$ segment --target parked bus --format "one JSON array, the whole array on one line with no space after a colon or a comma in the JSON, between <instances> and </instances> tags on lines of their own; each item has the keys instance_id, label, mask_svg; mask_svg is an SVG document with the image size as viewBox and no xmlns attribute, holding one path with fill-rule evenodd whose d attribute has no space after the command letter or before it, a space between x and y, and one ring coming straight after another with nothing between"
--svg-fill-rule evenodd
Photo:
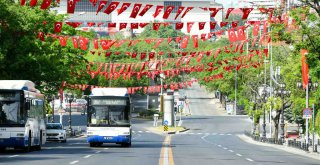
<instances>
[{"instance_id":1,"label":"parked bus","mask_svg":"<svg viewBox=\"0 0 320 165\"><path fill-rule=\"evenodd\" d=\"M39 92L35 87L34 83L30 81L26 80L0 80L0 149L4 150L8 147L13 147L16 149L23 149L26 151L30 151L31 147L37 150L40 150L42 145L46 142L46 129L45 116L44 99L44 95Z\"/></svg>"},{"instance_id":2,"label":"parked bus","mask_svg":"<svg viewBox=\"0 0 320 165\"><path fill-rule=\"evenodd\" d=\"M91 147L101 146L104 143L113 143L120 144L125 147L130 147L132 134L131 133L131 121L130 123L131 115L131 101L126 88L94 88L88 98L87 119L87 140Z\"/></svg>"}]
</instances>

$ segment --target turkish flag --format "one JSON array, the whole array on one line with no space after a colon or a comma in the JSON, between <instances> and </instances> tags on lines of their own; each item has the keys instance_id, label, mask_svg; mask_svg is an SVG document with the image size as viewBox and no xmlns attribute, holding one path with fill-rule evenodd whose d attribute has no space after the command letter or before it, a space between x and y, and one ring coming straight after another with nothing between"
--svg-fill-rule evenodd
<instances>
[{"instance_id":1,"label":"turkish flag","mask_svg":"<svg viewBox=\"0 0 320 165\"><path fill-rule=\"evenodd\" d=\"M139 23L139 27L142 28L143 28L149 24L150 23Z\"/></svg>"},{"instance_id":2,"label":"turkish flag","mask_svg":"<svg viewBox=\"0 0 320 165\"><path fill-rule=\"evenodd\" d=\"M187 22L187 32L190 33L193 25L195 23L193 22Z\"/></svg>"},{"instance_id":3,"label":"turkish flag","mask_svg":"<svg viewBox=\"0 0 320 165\"><path fill-rule=\"evenodd\" d=\"M115 46L113 47L117 48L124 44L126 41L127 40L121 40L119 41L113 45Z\"/></svg>"},{"instance_id":4,"label":"turkish flag","mask_svg":"<svg viewBox=\"0 0 320 165\"><path fill-rule=\"evenodd\" d=\"M302 71L302 76L303 88L306 89L308 84L309 75L308 74L308 66L305 55L309 54L308 53L308 50L304 49L301 49L301 55Z\"/></svg>"},{"instance_id":5,"label":"turkish flag","mask_svg":"<svg viewBox=\"0 0 320 165\"><path fill-rule=\"evenodd\" d=\"M139 14L139 16L143 16L153 5L149 4L147 4L142 10Z\"/></svg>"},{"instance_id":6,"label":"turkish flag","mask_svg":"<svg viewBox=\"0 0 320 165\"><path fill-rule=\"evenodd\" d=\"M123 3L121 8L119 9L118 10L118 15L122 14L122 13L130 7L131 3Z\"/></svg>"},{"instance_id":7,"label":"turkish flag","mask_svg":"<svg viewBox=\"0 0 320 165\"><path fill-rule=\"evenodd\" d=\"M215 17L218 12L222 9L224 8L209 8L209 11L213 12L211 13L211 17Z\"/></svg>"},{"instance_id":8,"label":"turkish flag","mask_svg":"<svg viewBox=\"0 0 320 165\"><path fill-rule=\"evenodd\" d=\"M218 48L215 53L214 56L214 58L218 58L216 57L220 54L221 50L222 49Z\"/></svg>"},{"instance_id":9,"label":"turkish flag","mask_svg":"<svg viewBox=\"0 0 320 165\"><path fill-rule=\"evenodd\" d=\"M158 5L156 8L155 13L153 15L154 19L155 18L159 15L162 10L163 10L164 6L162 6Z\"/></svg>"},{"instance_id":10,"label":"turkish flag","mask_svg":"<svg viewBox=\"0 0 320 165\"><path fill-rule=\"evenodd\" d=\"M242 19L247 19L250 13L253 9L254 8L240 8L240 9L243 13Z\"/></svg>"},{"instance_id":11,"label":"turkish flag","mask_svg":"<svg viewBox=\"0 0 320 165\"><path fill-rule=\"evenodd\" d=\"M153 48L155 49L162 43L164 39L162 38L160 38L160 40L159 38Z\"/></svg>"},{"instance_id":12,"label":"turkish flag","mask_svg":"<svg viewBox=\"0 0 320 165\"><path fill-rule=\"evenodd\" d=\"M263 34L266 34L267 30L268 32L269 22L268 21L264 21L263 23L264 25L263 30Z\"/></svg>"},{"instance_id":13,"label":"turkish flag","mask_svg":"<svg viewBox=\"0 0 320 165\"><path fill-rule=\"evenodd\" d=\"M30 0L30 4L28 4L32 7L36 6L37 5L37 1L39 0Z\"/></svg>"},{"instance_id":14,"label":"turkish flag","mask_svg":"<svg viewBox=\"0 0 320 165\"><path fill-rule=\"evenodd\" d=\"M95 8L96 5L98 0L89 0Z\"/></svg>"},{"instance_id":15,"label":"turkish flag","mask_svg":"<svg viewBox=\"0 0 320 165\"><path fill-rule=\"evenodd\" d=\"M238 21L233 21L231 24L233 28L236 28L238 25Z\"/></svg>"},{"instance_id":16,"label":"turkish flag","mask_svg":"<svg viewBox=\"0 0 320 165\"><path fill-rule=\"evenodd\" d=\"M153 30L158 31L161 24L162 23L153 23Z\"/></svg>"},{"instance_id":17,"label":"turkish flag","mask_svg":"<svg viewBox=\"0 0 320 165\"><path fill-rule=\"evenodd\" d=\"M73 45L75 49L78 49L78 39L75 37L73 37L72 40Z\"/></svg>"},{"instance_id":18,"label":"turkish flag","mask_svg":"<svg viewBox=\"0 0 320 165\"><path fill-rule=\"evenodd\" d=\"M229 19L228 18L230 14L234 9L235 8L228 8L225 19Z\"/></svg>"},{"instance_id":19,"label":"turkish flag","mask_svg":"<svg viewBox=\"0 0 320 165\"><path fill-rule=\"evenodd\" d=\"M82 24L82 22L67 22L65 23L74 28L76 28Z\"/></svg>"},{"instance_id":20,"label":"turkish flag","mask_svg":"<svg viewBox=\"0 0 320 165\"><path fill-rule=\"evenodd\" d=\"M107 5L108 1L106 0L101 0L97 9L96 14L96 15Z\"/></svg>"},{"instance_id":21,"label":"turkish flag","mask_svg":"<svg viewBox=\"0 0 320 165\"><path fill-rule=\"evenodd\" d=\"M99 49L98 39L93 39L94 49Z\"/></svg>"},{"instance_id":22,"label":"turkish flag","mask_svg":"<svg viewBox=\"0 0 320 165\"><path fill-rule=\"evenodd\" d=\"M237 41L237 37L233 29L229 29L228 32L228 37L230 42L236 42Z\"/></svg>"},{"instance_id":23,"label":"turkish flag","mask_svg":"<svg viewBox=\"0 0 320 165\"><path fill-rule=\"evenodd\" d=\"M239 27L237 31L238 39L239 40L244 41L242 40L246 40L246 35L244 30L245 28L246 27L243 26Z\"/></svg>"},{"instance_id":24,"label":"turkish flag","mask_svg":"<svg viewBox=\"0 0 320 165\"><path fill-rule=\"evenodd\" d=\"M64 47L65 45L66 47L67 39L69 37L59 36L58 39L59 37L60 45Z\"/></svg>"},{"instance_id":25,"label":"turkish flag","mask_svg":"<svg viewBox=\"0 0 320 165\"><path fill-rule=\"evenodd\" d=\"M51 0L43 0L42 4L41 5L41 9L45 9L49 8L51 4Z\"/></svg>"},{"instance_id":26,"label":"turkish flag","mask_svg":"<svg viewBox=\"0 0 320 165\"><path fill-rule=\"evenodd\" d=\"M181 40L181 37L176 37L176 44L179 44Z\"/></svg>"},{"instance_id":27,"label":"turkish flag","mask_svg":"<svg viewBox=\"0 0 320 165\"><path fill-rule=\"evenodd\" d=\"M112 53L113 52L105 52L105 57L110 57Z\"/></svg>"},{"instance_id":28,"label":"turkish flag","mask_svg":"<svg viewBox=\"0 0 320 165\"><path fill-rule=\"evenodd\" d=\"M201 39L204 41L206 41L206 37L207 35L208 34L205 33L201 34Z\"/></svg>"},{"instance_id":29,"label":"turkish flag","mask_svg":"<svg viewBox=\"0 0 320 165\"><path fill-rule=\"evenodd\" d=\"M197 23L199 24L199 30L203 30L206 23L207 22L201 22Z\"/></svg>"},{"instance_id":30,"label":"turkish flag","mask_svg":"<svg viewBox=\"0 0 320 165\"><path fill-rule=\"evenodd\" d=\"M127 23L120 23L119 30L125 29L127 27Z\"/></svg>"},{"instance_id":31,"label":"turkish flag","mask_svg":"<svg viewBox=\"0 0 320 165\"><path fill-rule=\"evenodd\" d=\"M184 23L182 22L177 22L175 26L176 30L181 30L183 27Z\"/></svg>"},{"instance_id":32,"label":"turkish flag","mask_svg":"<svg viewBox=\"0 0 320 165\"><path fill-rule=\"evenodd\" d=\"M198 48L198 35L193 35L192 38L193 38L193 42L194 48Z\"/></svg>"},{"instance_id":33,"label":"turkish flag","mask_svg":"<svg viewBox=\"0 0 320 165\"><path fill-rule=\"evenodd\" d=\"M113 2L115 1L111 2L107 8L106 9L105 11L104 9L104 13L109 14L113 12L118 6L120 3L121 2Z\"/></svg>"},{"instance_id":34,"label":"turkish flag","mask_svg":"<svg viewBox=\"0 0 320 165\"><path fill-rule=\"evenodd\" d=\"M142 5L143 4L134 4L134 6L131 13L130 18L136 18L136 17L138 14Z\"/></svg>"},{"instance_id":35,"label":"turkish flag","mask_svg":"<svg viewBox=\"0 0 320 165\"><path fill-rule=\"evenodd\" d=\"M214 30L217 23L215 22L210 22L210 29L213 30Z\"/></svg>"},{"instance_id":36,"label":"turkish flag","mask_svg":"<svg viewBox=\"0 0 320 165\"><path fill-rule=\"evenodd\" d=\"M169 16L173 10L174 10L175 6L167 6L165 11L163 15L163 19L168 19Z\"/></svg>"},{"instance_id":37,"label":"turkish flag","mask_svg":"<svg viewBox=\"0 0 320 165\"><path fill-rule=\"evenodd\" d=\"M154 58L155 56L155 52L150 52L149 55L149 60Z\"/></svg>"},{"instance_id":38,"label":"turkish flag","mask_svg":"<svg viewBox=\"0 0 320 165\"><path fill-rule=\"evenodd\" d=\"M97 25L99 27L105 24L103 23L105 22L98 22Z\"/></svg>"},{"instance_id":39,"label":"turkish flag","mask_svg":"<svg viewBox=\"0 0 320 165\"><path fill-rule=\"evenodd\" d=\"M62 29L62 22L55 22L54 25L54 32L56 33L60 33Z\"/></svg>"},{"instance_id":40,"label":"turkish flag","mask_svg":"<svg viewBox=\"0 0 320 165\"><path fill-rule=\"evenodd\" d=\"M138 29L139 23L131 23L131 29Z\"/></svg>"},{"instance_id":41,"label":"turkish flag","mask_svg":"<svg viewBox=\"0 0 320 165\"><path fill-rule=\"evenodd\" d=\"M140 60L144 60L146 58L146 54L148 53L144 52L141 52L140 56Z\"/></svg>"},{"instance_id":42,"label":"turkish flag","mask_svg":"<svg viewBox=\"0 0 320 165\"><path fill-rule=\"evenodd\" d=\"M20 5L23 6L25 5L26 1L27 0L20 0Z\"/></svg>"},{"instance_id":43,"label":"turkish flag","mask_svg":"<svg viewBox=\"0 0 320 165\"><path fill-rule=\"evenodd\" d=\"M87 24L90 28L91 27L95 25L95 22L87 22Z\"/></svg>"},{"instance_id":44,"label":"turkish flag","mask_svg":"<svg viewBox=\"0 0 320 165\"><path fill-rule=\"evenodd\" d=\"M115 28L116 27L116 23L110 23L112 22L108 23L108 27L111 28Z\"/></svg>"},{"instance_id":45,"label":"turkish flag","mask_svg":"<svg viewBox=\"0 0 320 165\"><path fill-rule=\"evenodd\" d=\"M264 14L268 12L269 11L265 8L258 8L261 13Z\"/></svg>"},{"instance_id":46,"label":"turkish flag","mask_svg":"<svg viewBox=\"0 0 320 165\"><path fill-rule=\"evenodd\" d=\"M80 48L83 50L87 50L87 48L88 50L87 45L89 41L89 39L84 37L80 37L79 40Z\"/></svg>"},{"instance_id":47,"label":"turkish flag","mask_svg":"<svg viewBox=\"0 0 320 165\"><path fill-rule=\"evenodd\" d=\"M181 6L180 6L177 11L175 18L175 21L180 14L181 14L185 7Z\"/></svg>"},{"instance_id":48,"label":"turkish flag","mask_svg":"<svg viewBox=\"0 0 320 165\"><path fill-rule=\"evenodd\" d=\"M260 21L256 21L254 25L253 24L254 27L253 28L252 35L254 36L258 36L260 29Z\"/></svg>"},{"instance_id":49,"label":"turkish flag","mask_svg":"<svg viewBox=\"0 0 320 165\"><path fill-rule=\"evenodd\" d=\"M75 0L67 0L67 13L72 14L73 14L75 9L76 3L79 1Z\"/></svg>"},{"instance_id":50,"label":"turkish flag","mask_svg":"<svg viewBox=\"0 0 320 165\"><path fill-rule=\"evenodd\" d=\"M39 33L38 31L38 38L42 41L44 41L45 40L44 35L44 33L40 31Z\"/></svg>"},{"instance_id":51,"label":"turkish flag","mask_svg":"<svg viewBox=\"0 0 320 165\"><path fill-rule=\"evenodd\" d=\"M220 22L220 26L221 28L227 25L228 25L229 22Z\"/></svg>"},{"instance_id":52,"label":"turkish flag","mask_svg":"<svg viewBox=\"0 0 320 165\"><path fill-rule=\"evenodd\" d=\"M170 37L168 39L167 37L167 42L169 45L172 40L172 38Z\"/></svg>"},{"instance_id":53,"label":"turkish flag","mask_svg":"<svg viewBox=\"0 0 320 165\"><path fill-rule=\"evenodd\" d=\"M184 18L185 15L195 7L187 7L187 8L181 17L182 18Z\"/></svg>"},{"instance_id":54,"label":"turkish flag","mask_svg":"<svg viewBox=\"0 0 320 165\"><path fill-rule=\"evenodd\" d=\"M179 46L183 49L185 49L188 45L189 40L189 36L184 36L182 42L181 41L181 46Z\"/></svg>"}]
</instances>

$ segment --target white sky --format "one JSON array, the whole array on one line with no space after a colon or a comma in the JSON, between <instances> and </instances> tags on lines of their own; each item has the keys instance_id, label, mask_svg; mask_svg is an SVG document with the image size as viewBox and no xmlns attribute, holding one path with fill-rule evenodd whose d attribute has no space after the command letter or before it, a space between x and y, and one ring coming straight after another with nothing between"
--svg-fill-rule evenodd
<instances>
[{"instance_id":1,"label":"white sky","mask_svg":"<svg viewBox=\"0 0 320 165\"><path fill-rule=\"evenodd\" d=\"M237 1L239 0L214 0L218 3L223 4L223 6L227 8L228 7L238 7L239 2Z\"/></svg>"}]
</instances>

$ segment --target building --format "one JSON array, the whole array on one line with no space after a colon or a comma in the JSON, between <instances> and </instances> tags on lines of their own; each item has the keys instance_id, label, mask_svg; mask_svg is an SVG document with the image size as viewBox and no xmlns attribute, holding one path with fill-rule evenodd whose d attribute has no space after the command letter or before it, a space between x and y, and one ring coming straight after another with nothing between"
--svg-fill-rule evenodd
<instances>
[{"instance_id":1,"label":"building","mask_svg":"<svg viewBox=\"0 0 320 165\"><path fill-rule=\"evenodd\" d=\"M168 0L116 0L117 2L121 2L117 9L121 8L123 2L132 3L129 8L119 15L116 10L109 15L102 12L107 8L103 8L96 16L96 11L99 5L98 3L95 7L88 0L78 1L76 6L75 13L70 15L68 21L80 21L85 23L82 24L82 28L87 28L86 22L105 22L104 26L99 27L95 27L95 31L108 31L106 25L110 22L117 23L118 28L120 23L128 23L127 28L129 27L130 23L148 23L157 21L158 22L185 22L184 27L180 30L184 33L187 33L187 26L186 22L195 22L189 34L193 35L205 33L210 33L210 21L222 21L222 12L219 12L214 19L210 17L210 11L205 11L199 7L222 7L222 5L217 3L212 0L178 0L174 1ZM135 19L130 17L130 15L134 5L134 3L141 3L142 5L140 12L146 4L150 4L154 6L142 17L138 15ZM182 13L176 20L174 18L176 15L179 6L190 7L195 7L183 18L181 18ZM174 10L170 15L168 19L164 19L162 18L164 10L168 6L175 6ZM66 12L67 7L66 0L61 0L60 8L55 8L58 12L62 14ZM155 12L157 4L165 7L160 14L156 18L152 17ZM207 22L203 30L199 31L198 22ZM140 28L133 31L135 33L140 33L144 30ZM112 2L109 0L107 5Z\"/></svg>"}]
</instances>

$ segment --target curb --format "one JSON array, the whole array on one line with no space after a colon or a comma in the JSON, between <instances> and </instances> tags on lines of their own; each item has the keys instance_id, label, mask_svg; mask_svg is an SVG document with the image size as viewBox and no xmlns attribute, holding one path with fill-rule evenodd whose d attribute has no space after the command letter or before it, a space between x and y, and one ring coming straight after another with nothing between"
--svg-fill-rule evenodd
<instances>
[{"instance_id":1,"label":"curb","mask_svg":"<svg viewBox=\"0 0 320 165\"><path fill-rule=\"evenodd\" d=\"M184 130L178 131L174 131L166 133L168 134L177 134L185 132L191 130L189 128L185 128L184 126Z\"/></svg>"}]
</instances>

